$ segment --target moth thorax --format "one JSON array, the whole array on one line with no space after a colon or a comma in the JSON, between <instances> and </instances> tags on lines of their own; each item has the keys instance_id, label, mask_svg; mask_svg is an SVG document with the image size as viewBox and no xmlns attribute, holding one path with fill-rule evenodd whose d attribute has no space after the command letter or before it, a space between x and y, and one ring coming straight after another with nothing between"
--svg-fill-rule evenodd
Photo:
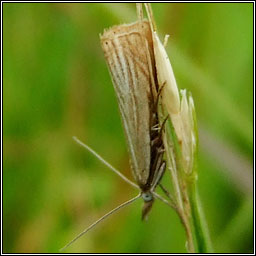
<instances>
[{"instance_id":1,"label":"moth thorax","mask_svg":"<svg viewBox=\"0 0 256 256\"><path fill-rule=\"evenodd\" d=\"M145 202L149 202L153 200L153 196L151 192L147 191L149 192L142 192L142 197L144 201Z\"/></svg>"}]
</instances>

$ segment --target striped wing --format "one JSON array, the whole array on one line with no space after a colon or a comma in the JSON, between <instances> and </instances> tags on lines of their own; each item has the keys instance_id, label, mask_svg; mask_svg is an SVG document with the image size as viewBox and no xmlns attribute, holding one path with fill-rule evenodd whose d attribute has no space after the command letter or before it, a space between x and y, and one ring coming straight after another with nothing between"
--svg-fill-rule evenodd
<instances>
[{"instance_id":1,"label":"striped wing","mask_svg":"<svg viewBox=\"0 0 256 256\"><path fill-rule=\"evenodd\" d=\"M152 81L152 72L153 54L152 37L148 21L141 21L132 24L116 26L104 32L101 38L102 46L105 56L112 78L116 94L118 99L119 107L128 145L133 173L138 184L141 186L145 185L149 176L151 155L150 136L150 109L152 102L152 95L156 92L152 92L153 88Z\"/></svg>"}]
</instances>

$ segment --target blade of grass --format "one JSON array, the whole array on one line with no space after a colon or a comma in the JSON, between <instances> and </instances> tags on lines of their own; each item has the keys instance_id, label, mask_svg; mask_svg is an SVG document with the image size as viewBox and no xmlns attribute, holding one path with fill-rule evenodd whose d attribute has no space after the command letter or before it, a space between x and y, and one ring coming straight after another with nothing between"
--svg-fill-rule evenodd
<instances>
[{"instance_id":1,"label":"blade of grass","mask_svg":"<svg viewBox=\"0 0 256 256\"><path fill-rule=\"evenodd\" d=\"M215 247L217 252L221 252L225 251L227 253L245 253L245 252L243 247L247 248L246 244L250 243L252 249L253 245L253 202L251 197L245 200L237 211L228 223L223 229L223 231L217 240ZM252 253L251 251L247 253Z\"/></svg>"}]
</instances>

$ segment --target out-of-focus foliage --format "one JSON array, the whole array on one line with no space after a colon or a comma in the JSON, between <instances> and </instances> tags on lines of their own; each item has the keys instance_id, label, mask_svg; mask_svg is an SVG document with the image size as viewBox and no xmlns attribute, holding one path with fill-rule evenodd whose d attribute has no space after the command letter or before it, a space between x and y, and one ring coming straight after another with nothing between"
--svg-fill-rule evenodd
<instances>
[{"instance_id":1,"label":"out-of-focus foliage","mask_svg":"<svg viewBox=\"0 0 256 256\"><path fill-rule=\"evenodd\" d=\"M74 135L86 142L131 179L128 156L114 91L100 45L99 34L106 28L116 24L132 22L136 19L135 4L47 3L3 3L3 113L3 251L11 253L24 252L55 252L82 230L103 214L136 194L133 188L126 184L82 148L71 141ZM167 50L170 56L179 87L192 90L197 111L200 133L199 177L198 184L214 247L216 252L248 253L253 251L252 161L253 148L253 3L211 3L205 4L172 3L168 4L152 4L159 32L171 34ZM160 202L156 202L148 222L141 222L141 201L138 201L105 221L69 248L67 252L149 252L185 252L185 238L184 231L176 214ZM166 172L164 183L168 186L170 177Z\"/></svg>"}]
</instances>

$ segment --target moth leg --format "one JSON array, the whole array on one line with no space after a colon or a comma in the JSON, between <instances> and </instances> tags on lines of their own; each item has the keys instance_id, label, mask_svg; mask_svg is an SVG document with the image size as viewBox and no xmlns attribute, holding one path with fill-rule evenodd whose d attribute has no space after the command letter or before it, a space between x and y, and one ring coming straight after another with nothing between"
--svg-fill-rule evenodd
<instances>
[{"instance_id":1,"label":"moth leg","mask_svg":"<svg viewBox=\"0 0 256 256\"><path fill-rule=\"evenodd\" d=\"M157 193L156 192L152 192L152 193L155 197L156 198L158 199L172 208L178 213L177 205L172 202L169 201L164 198Z\"/></svg>"},{"instance_id":2,"label":"moth leg","mask_svg":"<svg viewBox=\"0 0 256 256\"><path fill-rule=\"evenodd\" d=\"M153 182L152 189L153 192L158 184L159 186L167 197L171 202L174 206L175 205L175 201L172 195L171 194L160 182L164 174L166 168L166 164L165 161L163 161L160 167L158 173L157 171L157 176L155 178Z\"/></svg>"},{"instance_id":3,"label":"moth leg","mask_svg":"<svg viewBox=\"0 0 256 256\"><path fill-rule=\"evenodd\" d=\"M167 115L164 120L162 124L161 123L161 128L159 133L162 134L165 124L169 117L169 115Z\"/></svg>"},{"instance_id":4,"label":"moth leg","mask_svg":"<svg viewBox=\"0 0 256 256\"><path fill-rule=\"evenodd\" d=\"M169 191L159 182L159 184L158 184L161 189L164 193L170 200L171 201L174 203L175 201L173 197Z\"/></svg>"},{"instance_id":5,"label":"moth leg","mask_svg":"<svg viewBox=\"0 0 256 256\"><path fill-rule=\"evenodd\" d=\"M162 124L161 123L161 127L157 126L155 126L151 128L153 132L157 132L159 135L160 136L156 136L151 142L151 146L153 146L151 147L158 146L160 149L162 145L162 140L161 135L164 129L165 124L169 117L169 115L167 115L164 120ZM162 149L163 152L166 150Z\"/></svg>"},{"instance_id":6,"label":"moth leg","mask_svg":"<svg viewBox=\"0 0 256 256\"><path fill-rule=\"evenodd\" d=\"M160 129L159 124L154 124L156 125L152 126L151 130L154 131L159 131Z\"/></svg>"},{"instance_id":7,"label":"moth leg","mask_svg":"<svg viewBox=\"0 0 256 256\"><path fill-rule=\"evenodd\" d=\"M155 138L151 141L151 145L152 147L157 146L158 146L158 144L162 142L161 138L157 137Z\"/></svg>"},{"instance_id":8,"label":"moth leg","mask_svg":"<svg viewBox=\"0 0 256 256\"><path fill-rule=\"evenodd\" d=\"M157 111L158 103L159 103L159 99L161 95L163 89L166 83L165 81L158 91L157 94L156 100L154 104L154 110Z\"/></svg>"},{"instance_id":9,"label":"moth leg","mask_svg":"<svg viewBox=\"0 0 256 256\"><path fill-rule=\"evenodd\" d=\"M155 173L157 173L154 178L152 184L151 190L154 191L156 187L159 183L161 179L162 178L166 168L166 163L167 162L163 161L158 169L159 170Z\"/></svg>"},{"instance_id":10,"label":"moth leg","mask_svg":"<svg viewBox=\"0 0 256 256\"><path fill-rule=\"evenodd\" d=\"M153 157L152 156L151 162L150 173L147 181L147 185L148 189L150 189L152 188L152 184L155 184L155 180L160 168L163 161L162 162L163 154L162 145L160 145L160 147L156 145L150 145L152 146L150 147L155 149L151 152ZM159 144L159 141L158 142Z\"/></svg>"},{"instance_id":11,"label":"moth leg","mask_svg":"<svg viewBox=\"0 0 256 256\"><path fill-rule=\"evenodd\" d=\"M161 147L162 148L162 144L163 145L161 136L164 128L165 124L169 117L169 116L168 114L161 125L161 126L160 128L157 123L157 126L153 126L151 129L152 131L157 132L158 136L155 137L151 142L151 146L154 147L159 147L158 151ZM162 149L161 148L162 152L164 152L164 149Z\"/></svg>"}]
</instances>

